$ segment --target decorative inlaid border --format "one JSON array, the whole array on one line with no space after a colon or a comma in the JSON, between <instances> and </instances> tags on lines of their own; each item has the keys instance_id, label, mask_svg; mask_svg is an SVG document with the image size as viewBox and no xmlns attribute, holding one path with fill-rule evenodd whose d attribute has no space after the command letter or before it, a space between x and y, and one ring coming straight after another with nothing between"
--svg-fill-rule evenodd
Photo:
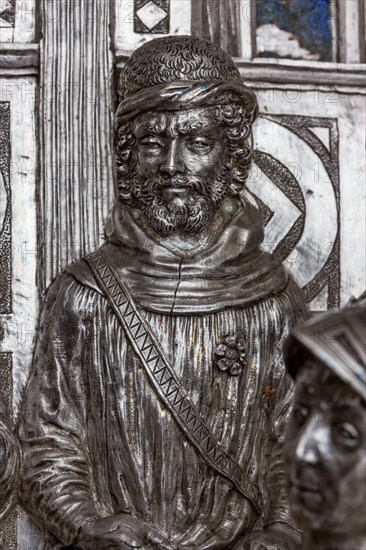
<instances>
[{"instance_id":1,"label":"decorative inlaid border","mask_svg":"<svg viewBox=\"0 0 366 550\"><path fill-rule=\"evenodd\" d=\"M169 34L170 30L170 0L134 0L134 32L144 34Z\"/></svg>"},{"instance_id":2,"label":"decorative inlaid border","mask_svg":"<svg viewBox=\"0 0 366 550\"><path fill-rule=\"evenodd\" d=\"M2 408L5 412L6 420L9 424L13 424L12 397L13 390L12 375L12 352L2 352L0 355L0 399L2 404Z\"/></svg>"},{"instance_id":3,"label":"decorative inlaid border","mask_svg":"<svg viewBox=\"0 0 366 550\"><path fill-rule=\"evenodd\" d=\"M2 0L0 3L0 28L5 28L14 27L15 25L16 0Z\"/></svg>"},{"instance_id":4,"label":"decorative inlaid border","mask_svg":"<svg viewBox=\"0 0 366 550\"><path fill-rule=\"evenodd\" d=\"M11 238L12 218L10 176L10 102L1 102L0 105L0 271L1 275L0 280L0 314L10 314L12 311L12 276L11 253Z\"/></svg>"},{"instance_id":5,"label":"decorative inlaid border","mask_svg":"<svg viewBox=\"0 0 366 550\"><path fill-rule=\"evenodd\" d=\"M328 287L328 309L340 307L340 193L339 170L339 134L337 121L333 119L314 117L287 115L266 115L267 118L276 122L288 129L299 137L314 151L321 161L324 166L332 186L335 198L337 211L337 234L326 262L320 271L303 289L308 302L313 301L326 286ZM330 141L330 147L329 151L311 130L313 128L325 128L329 130ZM275 252L280 253L281 261L287 256L286 249L290 247L295 236L291 236L282 251L276 249Z\"/></svg>"},{"instance_id":6,"label":"decorative inlaid border","mask_svg":"<svg viewBox=\"0 0 366 550\"><path fill-rule=\"evenodd\" d=\"M310 307L319 308L320 302L325 309L332 309L340 306L341 273L340 246L341 220L339 150L339 133L337 119L296 115L282 115L262 113L260 118L276 125L273 129L273 136L281 135L284 140L287 134L281 133L279 127L299 138L299 150L304 151L303 146L310 148L313 160L318 159L310 170L303 158L298 158L298 172L292 173L282 157L276 157L276 147L272 150L264 140L261 148L260 139L253 154L253 161L265 178L261 185L256 184L248 186L255 196L258 192L261 199L259 203L266 225L275 222L268 230L270 251L287 266L302 287ZM325 202L332 229L329 233L322 233L318 218L317 204L320 209L325 207ZM319 170L311 174L312 188L307 184L308 172L315 169ZM319 234L313 232L314 227L318 227Z\"/></svg>"}]
</instances>

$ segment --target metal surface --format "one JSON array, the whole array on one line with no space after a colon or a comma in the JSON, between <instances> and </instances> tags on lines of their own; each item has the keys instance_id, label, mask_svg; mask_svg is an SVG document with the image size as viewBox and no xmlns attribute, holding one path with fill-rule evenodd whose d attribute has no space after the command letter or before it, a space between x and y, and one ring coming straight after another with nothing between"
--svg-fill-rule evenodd
<instances>
[{"instance_id":1,"label":"metal surface","mask_svg":"<svg viewBox=\"0 0 366 550\"><path fill-rule=\"evenodd\" d=\"M133 296L141 316L168 360L174 376L158 380L161 393L152 382L86 261L76 262L57 278L49 290L40 321L33 366L19 430L23 453L20 494L23 506L64 544L72 544L84 549L129 548L194 549L247 548L251 550L272 545L281 550L293 550L299 545L299 533L288 512L282 458L284 427L292 400L292 385L284 370L281 347L292 325L305 314L304 296L276 259L259 248L263 239L263 222L253 197L244 190L252 152L251 127L258 111L254 92L245 86L232 60L223 50L207 42L189 37L166 37L142 46L133 54L123 70L118 87L120 99L116 120L118 195L106 225L106 243L102 248L115 276ZM161 396L176 379L224 453L210 458L225 471L227 455L238 464L249 482L259 488L255 507L233 483L205 460L186 435L192 421L180 409L182 423L177 423ZM239 372L217 368L217 351L228 334L236 342L244 342L246 357ZM103 283L118 303L113 281L103 272Z\"/></svg>"},{"instance_id":2,"label":"metal surface","mask_svg":"<svg viewBox=\"0 0 366 550\"><path fill-rule=\"evenodd\" d=\"M9 427L9 415L5 414L5 408L0 401L0 521L2 521L9 513L17 499L17 492L19 460L18 449L17 443Z\"/></svg>"},{"instance_id":3,"label":"metal surface","mask_svg":"<svg viewBox=\"0 0 366 550\"><path fill-rule=\"evenodd\" d=\"M325 550L331 548L335 550L366 549L366 543L366 359L366 300L341 311L322 315L308 323L291 337L286 347L286 360L289 371L296 379L296 395L292 418L288 425L285 450L288 491L293 516L304 531L304 549Z\"/></svg>"},{"instance_id":4,"label":"metal surface","mask_svg":"<svg viewBox=\"0 0 366 550\"><path fill-rule=\"evenodd\" d=\"M0 161L0 269L1 273L0 284L0 314L8 314L12 312L12 271L11 260L12 232L12 215L11 198L10 175L10 106L8 102L0 102L0 150L1 154Z\"/></svg>"}]
</instances>

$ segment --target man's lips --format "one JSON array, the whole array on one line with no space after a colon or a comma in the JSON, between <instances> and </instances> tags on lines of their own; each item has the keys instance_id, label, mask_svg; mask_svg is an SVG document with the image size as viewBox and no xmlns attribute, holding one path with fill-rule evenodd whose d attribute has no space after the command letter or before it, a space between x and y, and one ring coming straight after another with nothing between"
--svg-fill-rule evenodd
<instances>
[{"instance_id":1,"label":"man's lips","mask_svg":"<svg viewBox=\"0 0 366 550\"><path fill-rule=\"evenodd\" d=\"M175 192L184 192L188 189L190 189L190 186L188 185L176 184L178 185L167 185L162 187L162 190L165 192L170 192L168 191Z\"/></svg>"},{"instance_id":2,"label":"man's lips","mask_svg":"<svg viewBox=\"0 0 366 550\"><path fill-rule=\"evenodd\" d=\"M296 489L301 490L313 492L319 492L320 488L320 485L316 483L310 483L307 481L294 481L296 482L291 482L291 486L292 484Z\"/></svg>"},{"instance_id":3,"label":"man's lips","mask_svg":"<svg viewBox=\"0 0 366 550\"><path fill-rule=\"evenodd\" d=\"M160 196L161 196L163 200L170 201L176 198L187 196L189 189L188 187L180 186L175 187L169 186L165 187L163 187L160 192Z\"/></svg>"},{"instance_id":4,"label":"man's lips","mask_svg":"<svg viewBox=\"0 0 366 550\"><path fill-rule=\"evenodd\" d=\"M290 488L291 500L297 501L303 507L310 511L314 511L318 510L320 506L324 505L326 501L325 493L320 486L314 484L302 483L290 483Z\"/></svg>"},{"instance_id":5,"label":"man's lips","mask_svg":"<svg viewBox=\"0 0 366 550\"><path fill-rule=\"evenodd\" d=\"M177 181L175 182L171 182L163 183L161 186L162 189L190 189L195 187L189 181L183 182L185 181Z\"/></svg>"}]
</instances>

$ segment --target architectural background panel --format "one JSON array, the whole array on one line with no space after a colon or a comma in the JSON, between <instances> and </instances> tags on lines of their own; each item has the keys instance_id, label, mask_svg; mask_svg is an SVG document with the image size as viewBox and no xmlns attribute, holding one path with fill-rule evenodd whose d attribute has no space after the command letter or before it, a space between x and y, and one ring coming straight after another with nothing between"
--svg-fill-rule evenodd
<instances>
[{"instance_id":1,"label":"architectural background panel","mask_svg":"<svg viewBox=\"0 0 366 550\"><path fill-rule=\"evenodd\" d=\"M16 0L3 0L0 4L0 29L9 28L14 28L15 24L15 18Z\"/></svg>"},{"instance_id":2,"label":"architectural background panel","mask_svg":"<svg viewBox=\"0 0 366 550\"><path fill-rule=\"evenodd\" d=\"M120 50L124 52L131 52L148 40L167 35L191 35L191 0L113 0L114 4L114 46L116 50Z\"/></svg>"},{"instance_id":3,"label":"architectural background panel","mask_svg":"<svg viewBox=\"0 0 366 550\"><path fill-rule=\"evenodd\" d=\"M41 232L41 242L39 264L39 286L42 294L53 279L66 265L98 246L102 242L104 221L114 195L112 155L113 129L112 102L112 65L109 34L109 3L104 0L88 0L55 2L51 0L43 0L44 36L41 51L40 98L43 125L40 134L40 158L41 182L40 186Z\"/></svg>"},{"instance_id":4,"label":"architectural background panel","mask_svg":"<svg viewBox=\"0 0 366 550\"><path fill-rule=\"evenodd\" d=\"M241 0L199 0L193 1L192 8L193 12L192 21L192 34L205 38L219 45L234 57L239 57L243 55L242 46L242 34L246 32L242 25L251 15L250 6L245 5L249 3Z\"/></svg>"},{"instance_id":5,"label":"architectural background panel","mask_svg":"<svg viewBox=\"0 0 366 550\"><path fill-rule=\"evenodd\" d=\"M0 0L0 42L30 43L36 41L36 22L37 0Z\"/></svg>"},{"instance_id":6,"label":"architectural background panel","mask_svg":"<svg viewBox=\"0 0 366 550\"><path fill-rule=\"evenodd\" d=\"M264 245L266 249L277 254L304 290L312 311L324 310L346 304L351 296L358 296L365 290L366 272L366 248L365 219L366 215L365 164L365 117L364 106L365 96L362 91L355 89L342 94L342 89L337 90L305 86L277 85L276 89L254 85L259 97L261 115L254 126L254 164L248 180L248 187L260 200L261 207L267 219L266 234Z\"/></svg>"},{"instance_id":7,"label":"architectural background panel","mask_svg":"<svg viewBox=\"0 0 366 550\"><path fill-rule=\"evenodd\" d=\"M14 412L16 414L29 370L38 313L38 296L36 282L37 250L36 203L36 114L35 110L36 92L36 82L34 78L0 78L0 103L9 103L10 125L10 141L9 145L11 153L9 170L11 191L11 247L9 255L12 267L11 271L12 303L11 311L0 316L0 323L2 335L0 339L0 353L13 352Z\"/></svg>"},{"instance_id":8,"label":"architectural background panel","mask_svg":"<svg viewBox=\"0 0 366 550\"><path fill-rule=\"evenodd\" d=\"M147 33L158 34L169 34L170 26L170 0L134 0L134 32L143 34Z\"/></svg>"},{"instance_id":9,"label":"architectural background panel","mask_svg":"<svg viewBox=\"0 0 366 550\"><path fill-rule=\"evenodd\" d=\"M272 252L291 269L304 291L307 301L316 308L321 304L320 310L340 307L340 278L339 235L340 213L339 180L339 138L336 120L313 117L264 114L261 119L274 122L274 127L269 126L269 133L278 134L278 140L289 147L286 152L294 159L297 147L298 159L282 163L270 154L256 149L254 156L254 162L261 176L272 182L272 187L259 182L260 195L267 186L266 198L269 205L274 204L276 207L267 230L267 247ZM320 236L318 220L324 210L328 211L329 228L325 233L328 239L326 246L322 247L317 241ZM313 174L307 173L302 161L304 152L309 159L313 154L314 164L311 168ZM283 196L274 199L280 192ZM296 145L291 148L291 141ZM300 139L297 144L295 136Z\"/></svg>"},{"instance_id":10,"label":"architectural background panel","mask_svg":"<svg viewBox=\"0 0 366 550\"><path fill-rule=\"evenodd\" d=\"M13 391L12 370L12 355L11 351L6 353L0 353L0 398L2 405L2 409L5 413L7 421L11 424L13 424L14 417L12 407L12 395Z\"/></svg>"},{"instance_id":11,"label":"architectural background panel","mask_svg":"<svg viewBox=\"0 0 366 550\"><path fill-rule=\"evenodd\" d=\"M9 163L5 177L11 191L11 246L4 248L7 265L11 265L11 284L12 308L0 315L0 397L7 407L9 418L16 418L30 367L38 309L38 299L36 283L37 243L36 216L36 130L35 113L36 82L34 78L13 77L0 79L0 114L7 117L7 126L1 125L2 151L0 166L4 174L5 159ZM23 529L18 523L18 510L14 510L0 526L0 540L4 541L10 550L18 549L17 534ZM27 549L39 547L28 545ZM7 193L9 206L10 195ZM6 150L10 156L4 154Z\"/></svg>"},{"instance_id":12,"label":"architectural background panel","mask_svg":"<svg viewBox=\"0 0 366 550\"><path fill-rule=\"evenodd\" d=\"M0 105L0 271L1 275L0 280L0 314L10 314L12 309L11 276L12 269L11 262L11 213L12 209L11 204L10 171L10 102L2 102Z\"/></svg>"}]
</instances>

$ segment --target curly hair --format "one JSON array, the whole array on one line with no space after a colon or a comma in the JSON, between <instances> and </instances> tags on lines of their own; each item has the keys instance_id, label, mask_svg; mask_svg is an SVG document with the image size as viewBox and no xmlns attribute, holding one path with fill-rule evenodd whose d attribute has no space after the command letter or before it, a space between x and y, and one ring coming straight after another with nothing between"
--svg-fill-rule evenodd
<instances>
[{"instance_id":1,"label":"curly hair","mask_svg":"<svg viewBox=\"0 0 366 550\"><path fill-rule=\"evenodd\" d=\"M140 90L159 84L170 82L177 80L202 81L219 80L223 82L230 80L240 80L240 73L231 57L220 47L204 39L190 36L168 36L151 40L138 48L130 57L120 75L117 90L120 100L124 99Z\"/></svg>"},{"instance_id":2,"label":"curly hair","mask_svg":"<svg viewBox=\"0 0 366 550\"><path fill-rule=\"evenodd\" d=\"M14 437L8 428L0 419L0 503L0 520L6 515L16 499L17 491L17 486L16 488L19 464L19 458L18 447Z\"/></svg>"},{"instance_id":3,"label":"curly hair","mask_svg":"<svg viewBox=\"0 0 366 550\"><path fill-rule=\"evenodd\" d=\"M227 93L220 97L217 105L208 107L214 115L219 124L225 128L225 138L229 153L229 157L224 162L224 167L225 174L230 181L229 193L233 195L239 194L245 185L251 162L252 150L251 120L242 102L233 93ZM134 132L134 123L132 121L119 126L116 133L116 158L118 193L119 197L132 204L131 187L132 178L136 175L137 163L134 153L134 147L136 143Z\"/></svg>"}]
</instances>

